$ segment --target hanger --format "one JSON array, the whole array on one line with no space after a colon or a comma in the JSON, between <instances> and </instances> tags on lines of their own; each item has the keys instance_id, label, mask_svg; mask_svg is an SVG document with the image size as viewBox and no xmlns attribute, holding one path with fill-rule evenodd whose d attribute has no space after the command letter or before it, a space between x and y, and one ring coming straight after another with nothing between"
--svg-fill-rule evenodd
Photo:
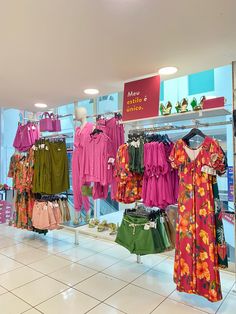
<instances>
[{"instance_id":1,"label":"hanger","mask_svg":"<svg viewBox=\"0 0 236 314\"><path fill-rule=\"evenodd\" d=\"M94 136L93 135L102 133L104 132L100 129L95 128L92 132L91 134L90 132L90 136Z\"/></svg>"},{"instance_id":2,"label":"hanger","mask_svg":"<svg viewBox=\"0 0 236 314\"><path fill-rule=\"evenodd\" d=\"M192 138L197 135L202 136L200 137L205 138L206 136L200 129L194 128L192 129L190 129L192 130L181 139L186 142L187 142Z\"/></svg>"}]
</instances>

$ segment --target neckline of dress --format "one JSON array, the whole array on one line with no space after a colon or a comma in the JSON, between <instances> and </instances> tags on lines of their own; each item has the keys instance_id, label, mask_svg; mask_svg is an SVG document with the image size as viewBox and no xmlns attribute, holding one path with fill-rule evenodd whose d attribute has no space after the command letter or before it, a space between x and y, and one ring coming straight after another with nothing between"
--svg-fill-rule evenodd
<instances>
[{"instance_id":1,"label":"neckline of dress","mask_svg":"<svg viewBox=\"0 0 236 314\"><path fill-rule=\"evenodd\" d=\"M186 154L190 160L190 162L195 162L199 156L201 152L203 147L204 147L206 140L208 137L206 136L201 144L196 148L192 148L187 145L185 141L181 139L183 144L184 150ZM191 155L189 154L190 153L193 152L191 153L197 152L198 150L197 156L196 154L195 158L191 158ZM190 152L188 154L187 150L191 151Z\"/></svg>"},{"instance_id":2,"label":"neckline of dress","mask_svg":"<svg viewBox=\"0 0 236 314\"><path fill-rule=\"evenodd\" d=\"M184 146L193 151L199 150L200 149L204 146L205 142L208 137L206 136L203 141L197 148L193 148L188 145L187 144L183 139L181 139L184 145Z\"/></svg>"}]
</instances>

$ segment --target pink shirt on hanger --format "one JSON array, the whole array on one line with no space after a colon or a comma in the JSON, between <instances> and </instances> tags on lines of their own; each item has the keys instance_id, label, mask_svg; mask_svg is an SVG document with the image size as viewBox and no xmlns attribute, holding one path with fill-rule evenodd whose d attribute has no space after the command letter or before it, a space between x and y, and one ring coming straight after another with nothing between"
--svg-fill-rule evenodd
<instances>
[{"instance_id":1,"label":"pink shirt on hanger","mask_svg":"<svg viewBox=\"0 0 236 314\"><path fill-rule=\"evenodd\" d=\"M84 148L84 182L98 182L104 186L112 182L112 166L110 162L109 163L110 158L115 158L115 153L112 144L111 139L104 133L100 133L91 136L90 140Z\"/></svg>"}]
</instances>

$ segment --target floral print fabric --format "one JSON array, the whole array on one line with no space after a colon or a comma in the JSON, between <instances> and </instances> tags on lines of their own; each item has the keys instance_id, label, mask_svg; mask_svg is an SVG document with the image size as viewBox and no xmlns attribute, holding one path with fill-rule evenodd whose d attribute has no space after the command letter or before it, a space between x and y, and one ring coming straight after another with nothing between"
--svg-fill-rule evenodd
<instances>
[{"instance_id":1,"label":"floral print fabric","mask_svg":"<svg viewBox=\"0 0 236 314\"><path fill-rule=\"evenodd\" d=\"M178 213L176 229L176 244L174 274L174 280L177 286L177 290L200 295L213 302L221 300L222 296L218 266L218 259L216 238L215 217L213 186L213 173L218 172L223 173L225 168L224 161L224 155L217 141L209 137L206 137L199 149L195 150L188 147L182 139L177 141L171 152L170 158L173 168L178 169L179 179ZM189 153L190 149L193 153L191 157ZM204 173L203 169L208 169Z\"/></svg>"},{"instance_id":2,"label":"floral print fabric","mask_svg":"<svg viewBox=\"0 0 236 314\"><path fill-rule=\"evenodd\" d=\"M8 176L13 179L13 187L16 191L15 210L14 219L12 223L15 227L25 229L32 230L32 221L31 223L32 215L32 211L34 203L34 198L31 192L34 172L33 165L34 167L34 152L31 148L27 154L28 155L14 154L11 158L9 169Z\"/></svg>"},{"instance_id":3,"label":"floral print fabric","mask_svg":"<svg viewBox=\"0 0 236 314\"><path fill-rule=\"evenodd\" d=\"M115 165L114 176L116 181L115 198L116 201L128 204L128 203L132 203L136 201L141 199L142 189L142 175L136 173L132 173L129 168L129 162L128 145L124 144L119 147L116 158Z\"/></svg>"}]
</instances>

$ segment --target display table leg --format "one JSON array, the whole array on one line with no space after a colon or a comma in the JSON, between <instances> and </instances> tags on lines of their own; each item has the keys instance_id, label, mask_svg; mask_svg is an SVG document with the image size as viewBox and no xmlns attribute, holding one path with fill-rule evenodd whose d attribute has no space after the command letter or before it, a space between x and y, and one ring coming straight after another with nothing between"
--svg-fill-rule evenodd
<instances>
[{"instance_id":1,"label":"display table leg","mask_svg":"<svg viewBox=\"0 0 236 314\"><path fill-rule=\"evenodd\" d=\"M79 231L77 230L75 230L75 245L79 245Z\"/></svg>"},{"instance_id":2,"label":"display table leg","mask_svg":"<svg viewBox=\"0 0 236 314\"><path fill-rule=\"evenodd\" d=\"M141 262L141 256L139 255L137 255L137 263L140 264Z\"/></svg>"}]
</instances>

